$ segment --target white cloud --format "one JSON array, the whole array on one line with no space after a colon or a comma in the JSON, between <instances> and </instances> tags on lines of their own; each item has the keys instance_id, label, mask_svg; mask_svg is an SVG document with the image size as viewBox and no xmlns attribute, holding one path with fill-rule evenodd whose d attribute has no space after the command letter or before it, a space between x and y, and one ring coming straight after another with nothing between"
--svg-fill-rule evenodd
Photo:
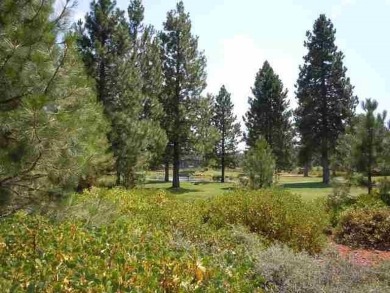
<instances>
[{"instance_id":1,"label":"white cloud","mask_svg":"<svg viewBox=\"0 0 390 293\"><path fill-rule=\"evenodd\" d=\"M257 47L254 41L250 37L243 35L237 35L233 37L222 41L218 49L221 53L219 62L210 63L208 67L209 71L208 86L207 90L215 95L223 84L227 87L228 91L232 93L232 97L238 118L241 118L247 110L247 99L250 94L250 87L253 85L256 73L264 60L265 60L265 55L263 51Z\"/></svg>"},{"instance_id":2,"label":"white cloud","mask_svg":"<svg viewBox=\"0 0 390 293\"><path fill-rule=\"evenodd\" d=\"M236 114L241 122L243 131L245 127L242 121L242 117L248 109L247 97L251 96L251 88L254 83L256 74L263 64L265 60L269 61L275 72L279 75L285 86L289 91L289 97L293 102L290 104L294 107L296 103L293 100L294 94L294 86L298 73L298 67L297 60L302 60L291 55L294 52L302 54L293 50L282 50L274 48L267 48L263 45L258 43L252 38L246 35L237 35L221 41L217 51L220 52L220 56L213 56L213 62L208 64L208 84L207 91L214 94L217 94L221 86L225 85L228 91L231 92ZM244 147L240 145L241 150Z\"/></svg>"},{"instance_id":3,"label":"white cloud","mask_svg":"<svg viewBox=\"0 0 390 293\"><path fill-rule=\"evenodd\" d=\"M331 14L332 19L336 19L337 18L349 7L355 4L356 4L356 0L340 0L340 2L332 7ZM388 1L390 0L385 0Z\"/></svg>"}]
</instances>

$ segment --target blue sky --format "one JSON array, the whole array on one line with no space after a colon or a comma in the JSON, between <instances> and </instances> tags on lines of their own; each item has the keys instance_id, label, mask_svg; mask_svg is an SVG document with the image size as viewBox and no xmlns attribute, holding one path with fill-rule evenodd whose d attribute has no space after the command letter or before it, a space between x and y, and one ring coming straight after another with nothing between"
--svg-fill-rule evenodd
<instances>
[{"instance_id":1,"label":"blue sky","mask_svg":"<svg viewBox=\"0 0 390 293\"><path fill-rule=\"evenodd\" d=\"M370 97L378 100L380 110L390 110L390 0L329 0L325 1L295 0L188 0L184 2L186 9L190 14L193 26L193 33L199 36L199 48L205 51L207 58L208 83L207 92L217 93L223 83L231 93L239 119L248 109L247 99L250 94L250 88L254 82L255 75L265 60L268 60L278 74L289 91L289 98L293 107L295 106L294 87L298 74L298 68L306 51L303 46L306 31L311 29L316 18L323 12L331 18L337 30L336 43L346 56L344 62L348 69L348 74L360 100ZM177 0L144 0L146 22L154 25L157 29L161 29L167 11L175 7ZM79 4L74 13L75 18L83 17L89 8L89 0L79 0ZM129 0L117 0L118 6L124 9L128 6Z\"/></svg>"}]
</instances>

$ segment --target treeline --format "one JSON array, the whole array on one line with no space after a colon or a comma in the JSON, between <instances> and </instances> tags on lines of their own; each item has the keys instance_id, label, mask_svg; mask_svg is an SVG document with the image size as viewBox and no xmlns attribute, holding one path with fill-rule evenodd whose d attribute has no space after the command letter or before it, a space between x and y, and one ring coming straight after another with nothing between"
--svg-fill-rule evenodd
<instances>
[{"instance_id":1,"label":"treeline","mask_svg":"<svg viewBox=\"0 0 390 293\"><path fill-rule=\"evenodd\" d=\"M218 93L203 95L206 85L206 58L198 46L198 39L191 31L190 17L181 0L167 15L161 32L144 22L144 7L140 0L130 0L127 11L119 9L113 0L96 0L91 2L90 9L85 18L70 26L70 15L74 1L66 0L62 11L54 11L54 0L2 0L0 5L0 189L2 203L22 198L32 200L48 194L53 197L94 184L99 175L115 172L116 184L131 188L137 184L137 172L153 166L165 165L165 179L169 181L169 169L173 167L172 187L180 187L180 162L183 157L189 155L201 158L204 164L221 167L223 182L225 166L236 166L237 147L242 135L229 91L223 85ZM301 67L296 89L298 108L294 111L290 108L287 98L287 91L269 63L265 62L256 76L249 103L250 107L244 118L247 131L243 136L249 150L259 147L270 151L277 171L288 170L297 164L309 166L312 161L320 161L324 171L323 182L329 183L330 169L364 170L371 178L372 170L378 167L384 169L388 161L389 127L385 127L385 114L375 117L376 102L369 100L364 104L365 116L355 116L357 100L343 64L344 55L335 44L335 30L330 20L322 14L316 21L304 44L308 52Z\"/></svg>"}]
</instances>

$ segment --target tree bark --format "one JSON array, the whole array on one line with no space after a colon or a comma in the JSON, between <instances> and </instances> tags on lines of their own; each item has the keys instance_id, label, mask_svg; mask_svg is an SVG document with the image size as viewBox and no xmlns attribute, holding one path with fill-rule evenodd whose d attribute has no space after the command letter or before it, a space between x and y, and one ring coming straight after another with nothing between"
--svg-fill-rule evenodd
<instances>
[{"instance_id":1,"label":"tree bark","mask_svg":"<svg viewBox=\"0 0 390 293\"><path fill-rule=\"evenodd\" d=\"M180 188L179 169L180 171L180 147L179 142L174 142L173 151L173 178L172 187L175 188Z\"/></svg>"},{"instance_id":2,"label":"tree bark","mask_svg":"<svg viewBox=\"0 0 390 293\"><path fill-rule=\"evenodd\" d=\"M221 183L224 183L225 181L225 139L223 136L222 141L222 149L221 166L221 172L222 170L221 179Z\"/></svg>"},{"instance_id":3,"label":"tree bark","mask_svg":"<svg viewBox=\"0 0 390 293\"><path fill-rule=\"evenodd\" d=\"M165 172L164 176L164 180L165 182L169 182L169 162L168 160L164 162L166 163L164 164L165 166L164 172Z\"/></svg>"},{"instance_id":4,"label":"tree bark","mask_svg":"<svg viewBox=\"0 0 390 293\"><path fill-rule=\"evenodd\" d=\"M330 176L329 163L328 154L327 150L323 150L322 154L322 158L323 176L323 183L325 184L329 184L330 182Z\"/></svg>"},{"instance_id":5,"label":"tree bark","mask_svg":"<svg viewBox=\"0 0 390 293\"><path fill-rule=\"evenodd\" d=\"M307 161L304 166L304 177L309 177L309 164Z\"/></svg>"}]
</instances>

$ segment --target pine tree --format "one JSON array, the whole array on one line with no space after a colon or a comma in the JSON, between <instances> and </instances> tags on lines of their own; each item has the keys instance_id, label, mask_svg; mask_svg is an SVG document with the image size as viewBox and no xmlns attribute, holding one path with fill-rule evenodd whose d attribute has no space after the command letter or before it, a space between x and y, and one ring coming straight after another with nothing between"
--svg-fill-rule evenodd
<instances>
[{"instance_id":1,"label":"pine tree","mask_svg":"<svg viewBox=\"0 0 390 293\"><path fill-rule=\"evenodd\" d=\"M291 121L291 112L288 108L290 103L287 100L287 90L283 88L283 83L266 60L257 74L252 92L253 96L247 99L250 107L244 118L248 132L245 136L246 143L249 147L253 146L260 137L264 138L270 146L276 159L277 170L288 169L291 165L291 160L293 145L292 146L293 135Z\"/></svg>"},{"instance_id":2,"label":"pine tree","mask_svg":"<svg viewBox=\"0 0 390 293\"><path fill-rule=\"evenodd\" d=\"M164 24L164 30L161 34L163 70L164 76L164 86L163 93L161 97L165 113L163 126L168 135L169 143L166 154L168 158L172 146L173 166L173 188L180 188L180 183L179 179L180 159L181 155L190 136L191 130L194 123L189 114L195 110L197 99L206 86L206 75L205 71L206 61L203 53L198 51L198 39L191 34L191 22L189 16L185 11L183 2L181 0L177 5L175 10L168 12L166 21Z\"/></svg>"},{"instance_id":3,"label":"pine tree","mask_svg":"<svg viewBox=\"0 0 390 293\"><path fill-rule=\"evenodd\" d=\"M296 87L297 89L296 93L298 101L298 107L296 111L296 116L297 126L301 136L302 141L315 152L319 152L321 156L323 171L323 182L328 184L330 179L329 164L329 159L330 155L334 150L337 139L345 130L346 125L353 115L357 103L357 99L353 94L353 87L351 86L349 78L346 77L346 68L343 64L344 55L335 44L335 34L336 32L330 19L327 19L325 15L321 15L314 23L313 32L308 31L306 35L308 39L304 44L308 51L307 55L304 58L304 65L300 67L300 72Z\"/></svg>"},{"instance_id":4,"label":"pine tree","mask_svg":"<svg viewBox=\"0 0 390 293\"><path fill-rule=\"evenodd\" d=\"M357 142L355 146L355 151L356 165L359 171L365 172L368 178L367 188L370 195L372 191L372 173L374 168L379 166L381 159L383 159L384 145L386 130L385 126L386 112L384 112L375 116L378 104L376 100L366 99L366 101L362 103L362 107L365 112L364 118L360 120L362 122L357 125L357 129L356 134L357 138Z\"/></svg>"},{"instance_id":5,"label":"pine tree","mask_svg":"<svg viewBox=\"0 0 390 293\"><path fill-rule=\"evenodd\" d=\"M79 22L78 26L79 40L79 47L84 57L84 62L91 76L95 79L98 96L103 103L106 115L111 123L112 130L108 135L116 160L117 184L121 184L127 187L134 187L136 183L136 171L141 169L150 161L153 151L163 148L165 144L165 136L160 128L158 119L154 119L159 108L155 88L155 82L160 80L148 70L153 66L159 67L161 63L154 63L156 54L156 43L153 56L144 52L149 52L149 48L144 48L154 42L149 35L143 44L142 39L137 37L140 30L143 17L143 8L137 5L138 1L131 2L129 9L130 21L126 21L125 12L116 8L116 2L109 0L99 0L91 2L91 12L87 13L85 25ZM135 9L139 9L138 13Z\"/></svg>"},{"instance_id":6,"label":"pine tree","mask_svg":"<svg viewBox=\"0 0 390 293\"><path fill-rule=\"evenodd\" d=\"M209 94L204 97L200 97L196 110L195 115L196 115L193 133L191 140L191 143L194 147L196 155L197 154L202 158L203 164L206 167L214 164L216 158L215 153L215 149L216 145L220 140L220 136L219 132L214 123L215 98L210 94Z\"/></svg>"},{"instance_id":7,"label":"pine tree","mask_svg":"<svg viewBox=\"0 0 390 293\"><path fill-rule=\"evenodd\" d=\"M107 145L105 137L101 134L108 126L103 117L102 108L96 103L96 99L75 48L74 36L66 32L67 17L72 2L67 1L62 11L55 17L53 7L54 1L32 1L9 0L0 2L0 157L0 200L4 202L7 198L11 200L10 205L15 208L43 200L42 194L60 195L70 191L74 191L81 177L86 175L104 156L104 152Z\"/></svg>"},{"instance_id":8,"label":"pine tree","mask_svg":"<svg viewBox=\"0 0 390 293\"><path fill-rule=\"evenodd\" d=\"M216 101L214 111L214 124L218 131L220 136L220 140L216 147L216 155L219 160L219 164L221 167L221 182L224 183L225 181L225 168L229 161L233 160L235 155L237 151L238 139L241 134L240 125L237 121L236 115L234 115L233 110L234 106L231 100L231 94L226 90L225 86L222 86L219 93L216 97Z\"/></svg>"},{"instance_id":9,"label":"pine tree","mask_svg":"<svg viewBox=\"0 0 390 293\"><path fill-rule=\"evenodd\" d=\"M250 188L255 189L263 188L272 186L273 181L273 177L275 170L275 161L274 156L270 147L266 140L260 137L254 145L250 147L248 151L245 153L244 164L244 171L248 174L249 178L249 184Z\"/></svg>"}]
</instances>

